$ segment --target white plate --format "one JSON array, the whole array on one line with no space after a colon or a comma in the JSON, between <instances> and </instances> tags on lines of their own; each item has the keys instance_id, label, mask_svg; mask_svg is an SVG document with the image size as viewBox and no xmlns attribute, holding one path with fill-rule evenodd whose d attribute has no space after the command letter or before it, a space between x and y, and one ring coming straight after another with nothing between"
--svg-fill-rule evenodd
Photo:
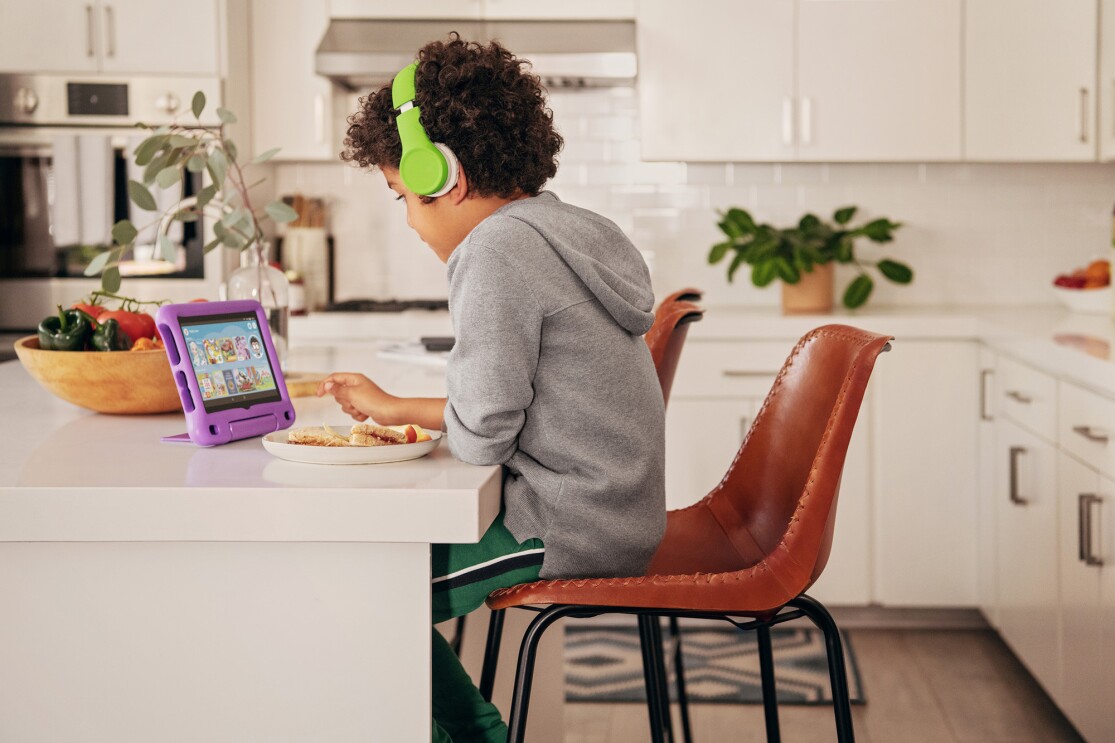
<instances>
[{"instance_id":1,"label":"white plate","mask_svg":"<svg viewBox=\"0 0 1115 743\"><path fill-rule=\"evenodd\" d=\"M338 465L345 464L367 464L397 462L416 459L428 454L438 446L442 437L442 431L427 431L432 440L407 444L400 444L366 447L331 447L291 444L286 441L290 430L286 429L270 433L263 437L263 446L270 453L282 459L295 462ZM348 435L351 431L351 425L329 425L332 429L343 435Z\"/></svg>"}]
</instances>

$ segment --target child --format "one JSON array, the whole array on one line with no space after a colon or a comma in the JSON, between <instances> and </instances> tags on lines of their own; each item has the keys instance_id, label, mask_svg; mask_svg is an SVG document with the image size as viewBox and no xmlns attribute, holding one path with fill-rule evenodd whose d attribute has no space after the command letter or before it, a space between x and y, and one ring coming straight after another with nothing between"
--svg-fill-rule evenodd
<instances>
[{"instance_id":1,"label":"child","mask_svg":"<svg viewBox=\"0 0 1115 743\"><path fill-rule=\"evenodd\" d=\"M444 621L476 609L493 589L538 579L642 575L664 533L664 405L655 369L642 335L651 327L653 298L647 267L632 244L612 222L594 213L564 203L541 187L554 175L562 138L554 129L538 78L501 45L468 43L455 36L420 49L417 64L399 73L394 83L366 96L350 121L343 160L379 169L407 211L408 224L448 267L450 313L456 339L447 367L447 398L402 398L390 395L362 374L334 373L319 385L318 395L331 394L351 417L387 425L411 423L446 431L451 452L466 463L505 465L502 512L477 545L435 545L432 558L434 622ZM495 707L483 701L440 634L433 632L434 741L505 741L506 729ZM400 165L404 141L409 155L420 130L434 142L446 145L459 160L431 178Z\"/></svg>"}]
</instances>

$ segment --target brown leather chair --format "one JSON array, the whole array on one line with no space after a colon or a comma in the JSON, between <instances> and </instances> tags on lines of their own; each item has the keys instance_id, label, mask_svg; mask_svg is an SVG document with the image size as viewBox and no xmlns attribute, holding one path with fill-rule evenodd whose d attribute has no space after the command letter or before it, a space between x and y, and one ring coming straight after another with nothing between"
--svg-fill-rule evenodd
<instances>
[{"instance_id":1,"label":"brown leather chair","mask_svg":"<svg viewBox=\"0 0 1115 743\"><path fill-rule=\"evenodd\" d=\"M666 533L646 577L538 581L492 592L486 603L495 611L518 607L539 610L522 641L509 723L509 743L522 741L537 644L545 629L561 618L616 613L637 615L640 628L653 741L671 740L659 617L721 618L760 634L760 655L767 655L762 678L769 740L779 739L770 660L770 626L806 615L824 632L839 742L854 741L842 646L837 626L823 606L803 593L817 580L827 561L833 533L838 486L846 452L866 386L878 354L889 348L888 337L841 325L828 325L809 332L793 349L721 483L696 505L668 513Z\"/></svg>"}]
</instances>

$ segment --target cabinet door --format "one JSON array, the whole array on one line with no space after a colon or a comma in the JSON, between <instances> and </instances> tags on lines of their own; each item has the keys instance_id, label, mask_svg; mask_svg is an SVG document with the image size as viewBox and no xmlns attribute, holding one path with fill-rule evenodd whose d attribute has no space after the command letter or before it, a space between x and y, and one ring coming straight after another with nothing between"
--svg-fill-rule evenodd
<instances>
[{"instance_id":1,"label":"cabinet door","mask_svg":"<svg viewBox=\"0 0 1115 743\"><path fill-rule=\"evenodd\" d=\"M960 160L961 142L960 0L800 0L798 39L798 159L838 161Z\"/></svg>"},{"instance_id":2,"label":"cabinet door","mask_svg":"<svg viewBox=\"0 0 1115 743\"><path fill-rule=\"evenodd\" d=\"M1097 13L1097 0L967 0L965 22L965 152L967 159L978 161L1087 161L1096 159L1095 104Z\"/></svg>"},{"instance_id":3,"label":"cabinet door","mask_svg":"<svg viewBox=\"0 0 1115 743\"><path fill-rule=\"evenodd\" d=\"M1103 734L1104 719L1110 716L1109 699L1104 697L1104 662L1100 592L1101 566L1086 564L1084 557L1090 542L1090 553L1099 558L1103 552L1097 538L1102 530L1096 520L1104 504L1093 500L1102 497L1097 473L1063 453L1058 458L1058 484L1060 511L1060 625L1062 673L1058 704L1087 740L1111 740L1112 729Z\"/></svg>"},{"instance_id":4,"label":"cabinet door","mask_svg":"<svg viewBox=\"0 0 1115 743\"><path fill-rule=\"evenodd\" d=\"M331 136L332 85L329 80L314 73L314 54L328 24L327 9L323 3L308 3L301 0L253 0L251 16L253 141L257 153L280 147L276 160L336 160L337 154Z\"/></svg>"},{"instance_id":5,"label":"cabinet door","mask_svg":"<svg viewBox=\"0 0 1115 743\"><path fill-rule=\"evenodd\" d=\"M784 160L794 158L792 111L794 88L794 3L783 0L706 0L698 7L673 0L641 0L637 12L637 38L640 68L638 78L642 156L644 160L695 161Z\"/></svg>"},{"instance_id":6,"label":"cabinet door","mask_svg":"<svg viewBox=\"0 0 1115 743\"><path fill-rule=\"evenodd\" d=\"M0 71L30 73L63 72L91 72L97 69L99 23L96 4L92 2L76 2L72 0L39 0L35 2L20 2L12 0L4 3L2 11L3 19L0 23Z\"/></svg>"},{"instance_id":7,"label":"cabinet door","mask_svg":"<svg viewBox=\"0 0 1115 743\"><path fill-rule=\"evenodd\" d=\"M666 422L666 490L667 508L671 510L691 505L707 495L724 476L753 420L754 413L761 400L746 398L682 399L675 398L668 404Z\"/></svg>"},{"instance_id":8,"label":"cabinet door","mask_svg":"<svg viewBox=\"0 0 1115 743\"><path fill-rule=\"evenodd\" d=\"M893 352L883 355L877 362L871 384L873 391L873 476L876 583L876 599L884 604L898 606L975 606L976 600L977 407L978 399L977 349L975 342L949 341L896 341Z\"/></svg>"},{"instance_id":9,"label":"cabinet door","mask_svg":"<svg viewBox=\"0 0 1115 743\"><path fill-rule=\"evenodd\" d=\"M1100 58L1098 86L1099 112L1097 128L1100 150L1100 159L1104 161L1115 160L1115 0L1101 0Z\"/></svg>"},{"instance_id":10,"label":"cabinet door","mask_svg":"<svg viewBox=\"0 0 1115 743\"><path fill-rule=\"evenodd\" d=\"M996 372L996 358L993 352L981 346L979 354L979 476L977 510L977 586L978 606L990 625L995 628L998 624L996 589L995 485L996 439L994 400L994 376Z\"/></svg>"},{"instance_id":11,"label":"cabinet door","mask_svg":"<svg viewBox=\"0 0 1115 743\"><path fill-rule=\"evenodd\" d=\"M1100 694L1104 704L1097 709L1106 716L1103 720L1096 720L1102 727L1094 729L1080 729L1091 740L1115 740L1115 715L1111 714L1110 701L1115 699L1115 480L1102 476L1099 480L1099 494L1101 501L1096 519L1100 527L1094 537L1097 545L1094 551L1104 563L1100 571L1101 595L1100 617L1101 629L1100 661L1103 671ZM1066 684L1075 683L1071 678L1066 677ZM1095 720L1094 715L1088 720Z\"/></svg>"},{"instance_id":12,"label":"cabinet door","mask_svg":"<svg viewBox=\"0 0 1115 743\"><path fill-rule=\"evenodd\" d=\"M217 0L197 0L187 3L144 0L101 0L102 70L108 72L143 74L182 74L217 75L220 71Z\"/></svg>"},{"instance_id":13,"label":"cabinet door","mask_svg":"<svg viewBox=\"0 0 1115 743\"><path fill-rule=\"evenodd\" d=\"M1056 452L1053 446L1011 422L1001 418L998 422L997 471L996 484L999 626L1000 634L1051 696L1058 696L1059 666L1058 597L1059 568Z\"/></svg>"}]
</instances>

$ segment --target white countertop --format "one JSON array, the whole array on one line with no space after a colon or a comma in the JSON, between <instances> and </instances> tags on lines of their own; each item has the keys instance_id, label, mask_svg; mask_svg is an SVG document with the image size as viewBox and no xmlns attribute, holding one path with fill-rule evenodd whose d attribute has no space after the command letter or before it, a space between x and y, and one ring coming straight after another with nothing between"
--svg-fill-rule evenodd
<instances>
[{"instance_id":1,"label":"white countertop","mask_svg":"<svg viewBox=\"0 0 1115 743\"><path fill-rule=\"evenodd\" d=\"M159 442L160 437L185 430L182 415L116 416L93 414L57 399L38 386L17 361L0 364L0 509L0 541L319 541L476 542L499 509L500 468L465 465L452 457L445 442L427 457L408 462L372 465L329 466L294 463L274 458L256 438L213 448ZM394 393L410 395L444 395L444 371L378 359L373 344L342 348L304 348L293 351L288 366L302 372L363 371ZM295 398L297 425L346 422L347 418L331 399Z\"/></svg>"}]
</instances>

